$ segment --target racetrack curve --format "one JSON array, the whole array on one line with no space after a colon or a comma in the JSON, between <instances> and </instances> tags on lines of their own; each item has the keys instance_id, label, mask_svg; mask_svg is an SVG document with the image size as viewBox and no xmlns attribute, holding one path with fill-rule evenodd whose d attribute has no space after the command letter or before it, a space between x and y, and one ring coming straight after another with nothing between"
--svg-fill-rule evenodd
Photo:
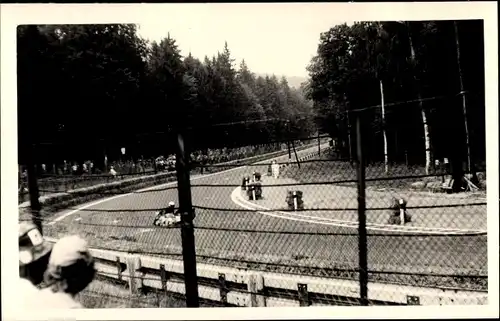
<instances>
[{"instance_id":1,"label":"racetrack curve","mask_svg":"<svg viewBox=\"0 0 500 321\"><path fill-rule=\"evenodd\" d=\"M196 209L195 228L196 251L201 260L238 267L273 269L275 271L305 273L346 277L352 277L358 267L358 236L355 228L324 225L288 220L245 210L231 200L231 193L241 182L241 178L255 170L266 173L267 165L253 167L235 168L231 170L202 176L193 176L191 193L193 204ZM114 197L67 210L52 217L53 223L47 222L44 231L47 236L58 237L67 233L79 233L87 239L91 246L134 252L139 252L180 257L182 248L179 228L160 228L152 225L155 210L166 206L172 200L178 204L176 184L171 183L146 190ZM385 280L393 282L413 283L415 277L406 275L424 273L421 277L431 284L462 287L485 288L486 278L475 279L471 283L455 276L444 277L439 280L425 275L426 273L484 275L487 268L487 236L450 236L436 235L432 236L392 234L378 232L376 236L368 236L368 254L369 270L398 272L402 274L371 273L370 279ZM280 162L288 161L288 155L276 158ZM317 147L297 153L306 154ZM263 265L254 262L268 263Z\"/></svg>"}]
</instances>

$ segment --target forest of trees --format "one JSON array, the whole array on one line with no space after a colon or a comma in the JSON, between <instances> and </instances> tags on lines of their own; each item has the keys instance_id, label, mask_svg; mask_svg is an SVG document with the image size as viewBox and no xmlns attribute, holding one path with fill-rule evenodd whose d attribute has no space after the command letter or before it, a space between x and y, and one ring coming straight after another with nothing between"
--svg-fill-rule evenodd
<instances>
[{"instance_id":1,"label":"forest of trees","mask_svg":"<svg viewBox=\"0 0 500 321\"><path fill-rule=\"evenodd\" d=\"M236 67L227 43L217 55L200 60L190 55L182 57L174 39L168 35L162 41L150 43L138 36L136 25L88 25L22 26L18 27L18 127L21 164L30 151L24 147L35 144L38 161L59 162L63 159L102 159L105 154L111 159L118 157L121 147L126 147L129 155L150 157L173 152L173 135L178 129L187 128L186 136L192 150L260 144L272 141L307 137L319 130L335 139L343 157L355 157L355 122L358 115L362 116L366 157L369 162L383 162L385 145L389 162L432 165L435 159L452 158L467 162L467 136L472 160L477 165L485 160L484 43L483 21L372 22L338 25L320 34L317 54L307 68L310 78L300 89L290 88L285 78L255 76L244 61ZM383 122L381 103L383 97L386 117ZM464 106L467 113L468 127L465 131Z\"/></svg>"},{"instance_id":2,"label":"forest of trees","mask_svg":"<svg viewBox=\"0 0 500 321\"><path fill-rule=\"evenodd\" d=\"M288 85L286 78L279 79L275 76L256 76L243 61L236 67L227 43L215 57L205 57L203 61L189 55L182 57L174 39L168 35L161 41L149 43L137 35L136 25L54 25L48 26L19 26L18 31L18 116L19 162L23 164L30 151L26 146L34 145L39 163L62 162L63 159L81 161L88 159L102 161L105 154L111 160L119 158L121 147L126 147L127 155L134 157L153 157L173 153L175 149L175 134L178 129L187 128L185 134L191 150L252 145L310 136L317 131L312 114L312 103L305 99L302 92Z\"/></svg>"},{"instance_id":3,"label":"forest of trees","mask_svg":"<svg viewBox=\"0 0 500 321\"><path fill-rule=\"evenodd\" d=\"M467 163L467 151L463 96L465 98L472 163L482 163L485 159L484 38L483 21L465 21L379 22L362 22L351 25L338 25L321 34L317 53L308 67L310 79L306 87L307 96L314 101L314 110L322 130L337 139L344 157L355 157L356 116L361 116L365 152L367 160L379 162L384 160L384 128L386 133L388 161L432 166L434 160L448 158ZM385 122L382 118L382 86L385 106Z\"/></svg>"}]
</instances>

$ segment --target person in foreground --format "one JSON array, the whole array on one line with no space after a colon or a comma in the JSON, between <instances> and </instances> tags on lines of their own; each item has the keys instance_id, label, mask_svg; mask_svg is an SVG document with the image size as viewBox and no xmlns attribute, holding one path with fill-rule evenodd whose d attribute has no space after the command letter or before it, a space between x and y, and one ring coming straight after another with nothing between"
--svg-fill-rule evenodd
<instances>
[{"instance_id":1,"label":"person in foreground","mask_svg":"<svg viewBox=\"0 0 500 321\"><path fill-rule=\"evenodd\" d=\"M50 243L45 240L35 224L28 222L21 222L19 225L19 268L20 280L19 289L22 296L20 304L30 309L39 302L39 297L40 291L38 287L43 281L52 247Z\"/></svg>"},{"instance_id":2,"label":"person in foreground","mask_svg":"<svg viewBox=\"0 0 500 321\"><path fill-rule=\"evenodd\" d=\"M85 240L76 235L62 237L53 247L49 260L47 270L45 271L44 280L46 287L40 291L40 299L46 309L63 308L84 308L74 297L83 290L93 281L95 274L94 260L89 251Z\"/></svg>"}]
</instances>

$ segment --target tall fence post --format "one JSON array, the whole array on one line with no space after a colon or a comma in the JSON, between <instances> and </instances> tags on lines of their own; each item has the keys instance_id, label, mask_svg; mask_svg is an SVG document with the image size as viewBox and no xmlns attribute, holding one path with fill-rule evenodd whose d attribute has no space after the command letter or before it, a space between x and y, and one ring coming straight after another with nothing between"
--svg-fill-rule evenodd
<instances>
[{"instance_id":1,"label":"tall fence post","mask_svg":"<svg viewBox=\"0 0 500 321\"><path fill-rule=\"evenodd\" d=\"M294 153L299 170L300 168L300 163L297 152L295 146L294 140L292 140L292 144Z\"/></svg>"},{"instance_id":2,"label":"tall fence post","mask_svg":"<svg viewBox=\"0 0 500 321\"><path fill-rule=\"evenodd\" d=\"M467 172L475 185L479 182L477 176L475 169L474 163L472 162L471 151L470 137L468 121L467 105L466 92L464 88L463 73L461 65L461 61L460 46L458 26L458 21L453 21L454 29L456 49L457 64L459 77L460 89L460 95L462 99L462 111L464 119L464 126L466 139L467 155Z\"/></svg>"},{"instance_id":3,"label":"tall fence post","mask_svg":"<svg viewBox=\"0 0 500 321\"><path fill-rule=\"evenodd\" d=\"M27 141L23 147L26 147L25 152L27 169L28 189L30 200L30 205L33 223L42 231L42 225L40 212L41 208L39 200L39 192L37 179L35 142L37 142L38 138L35 133L37 128L39 127L38 120L35 115L31 115L24 120L20 119L21 122L25 122L26 127L30 129L27 135ZM28 60L28 69L32 72L31 77L27 79L29 86L26 87L24 92L20 94L18 104L21 106L26 106L33 103L26 97L37 97L40 93L38 83L42 80L40 66L42 60L39 52L37 49L36 42L41 33L36 25L29 25L26 34L29 38L27 50L26 54L30 56Z\"/></svg>"},{"instance_id":4,"label":"tall fence post","mask_svg":"<svg viewBox=\"0 0 500 321\"><path fill-rule=\"evenodd\" d=\"M353 155L352 157L353 148L351 140L351 121L349 115L349 111L348 109L346 114L347 118L347 122L348 126L347 125L348 136L349 154L349 161L352 166L353 160Z\"/></svg>"},{"instance_id":5,"label":"tall fence post","mask_svg":"<svg viewBox=\"0 0 500 321\"><path fill-rule=\"evenodd\" d=\"M321 144L320 133L318 129L318 134L317 138L318 144L318 157L322 156L321 155Z\"/></svg>"},{"instance_id":6,"label":"tall fence post","mask_svg":"<svg viewBox=\"0 0 500 321\"><path fill-rule=\"evenodd\" d=\"M361 305L368 306L368 290L367 286L368 280L367 251L366 217L365 209L366 205L365 200L365 165L363 155L362 140L361 117L359 114L356 119L356 130L357 150L358 166L357 170L358 186L358 219L359 223L358 234L359 262L359 271L360 293Z\"/></svg>"},{"instance_id":7,"label":"tall fence post","mask_svg":"<svg viewBox=\"0 0 500 321\"><path fill-rule=\"evenodd\" d=\"M185 280L186 302L187 307L199 307L198 281L197 278L194 228L193 222L194 216L194 210L192 205L189 166L186 154L184 138L180 131L177 135L176 172L178 184L179 211L181 216L181 227L182 249L184 274Z\"/></svg>"},{"instance_id":8,"label":"tall fence post","mask_svg":"<svg viewBox=\"0 0 500 321\"><path fill-rule=\"evenodd\" d=\"M291 147L290 130L290 121L287 120L286 122L287 126L287 130L288 134L287 140L288 154L289 158L288 163L291 163L292 154L291 153Z\"/></svg>"},{"instance_id":9,"label":"tall fence post","mask_svg":"<svg viewBox=\"0 0 500 321\"><path fill-rule=\"evenodd\" d=\"M39 189L38 187L37 176L34 145L30 143L28 147L27 168L28 189L30 198L30 205L32 220L37 227L42 233L41 208L39 197Z\"/></svg>"}]
</instances>

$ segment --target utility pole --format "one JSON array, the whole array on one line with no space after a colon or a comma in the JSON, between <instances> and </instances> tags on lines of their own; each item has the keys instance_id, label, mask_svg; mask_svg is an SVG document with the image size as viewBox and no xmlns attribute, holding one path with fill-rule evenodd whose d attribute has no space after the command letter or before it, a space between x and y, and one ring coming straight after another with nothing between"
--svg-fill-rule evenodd
<instances>
[{"instance_id":1,"label":"utility pole","mask_svg":"<svg viewBox=\"0 0 500 321\"><path fill-rule=\"evenodd\" d=\"M382 120L382 126L384 142L384 156L385 172L387 175L388 171L388 151L387 140L386 129L385 114L384 97L383 82L384 81L380 80L381 104Z\"/></svg>"},{"instance_id":2,"label":"utility pole","mask_svg":"<svg viewBox=\"0 0 500 321\"><path fill-rule=\"evenodd\" d=\"M349 115L349 111L347 108L347 122L348 127L347 128L348 132L348 136L349 154L349 160L352 166L353 159L352 154L352 150L351 133L351 124Z\"/></svg>"},{"instance_id":3,"label":"utility pole","mask_svg":"<svg viewBox=\"0 0 500 321\"><path fill-rule=\"evenodd\" d=\"M468 125L467 109L467 105L463 81L463 75L461 67L460 46L458 28L458 21L453 21L455 38L456 46L456 50L458 71L459 75L460 87L460 94L462 98L462 106L466 139L467 155L467 169L473 180L473 181L477 181L475 170L473 170L473 165L471 159L471 153L469 132Z\"/></svg>"},{"instance_id":4,"label":"utility pole","mask_svg":"<svg viewBox=\"0 0 500 321\"><path fill-rule=\"evenodd\" d=\"M356 120L357 157L358 161L357 162L358 194L358 236L359 258L359 271L360 293L361 305L366 306L368 305L368 286L367 288L368 280L367 238L366 223L366 214L365 209L366 205L365 192L365 167L363 153L362 142L361 115L357 115Z\"/></svg>"},{"instance_id":5,"label":"utility pole","mask_svg":"<svg viewBox=\"0 0 500 321\"><path fill-rule=\"evenodd\" d=\"M290 145L292 146L298 167L300 170L300 164L296 150L294 141L295 140L291 139L291 131L290 122L291 121L287 120L288 138L289 138L288 141L292 143L290 144L289 142L289 163L291 163L291 154Z\"/></svg>"},{"instance_id":6,"label":"utility pole","mask_svg":"<svg viewBox=\"0 0 500 321\"><path fill-rule=\"evenodd\" d=\"M181 216L181 229L182 249L185 284L186 303L188 307L199 307L198 279L197 278L195 242L193 221L194 217L194 210L192 205L190 179L188 159L183 135L180 130L177 135L176 164L176 171L178 186L179 212Z\"/></svg>"},{"instance_id":7,"label":"utility pole","mask_svg":"<svg viewBox=\"0 0 500 321\"><path fill-rule=\"evenodd\" d=\"M290 122L291 121L287 120L287 127L288 137L287 141L288 153L289 158L288 162L290 165L291 161L291 157L292 158L291 154L291 150L290 133Z\"/></svg>"},{"instance_id":8,"label":"utility pole","mask_svg":"<svg viewBox=\"0 0 500 321\"><path fill-rule=\"evenodd\" d=\"M292 139L292 144L295 157L296 157L296 161L299 169L300 169L300 163L297 152L296 150L294 141Z\"/></svg>"}]
</instances>

